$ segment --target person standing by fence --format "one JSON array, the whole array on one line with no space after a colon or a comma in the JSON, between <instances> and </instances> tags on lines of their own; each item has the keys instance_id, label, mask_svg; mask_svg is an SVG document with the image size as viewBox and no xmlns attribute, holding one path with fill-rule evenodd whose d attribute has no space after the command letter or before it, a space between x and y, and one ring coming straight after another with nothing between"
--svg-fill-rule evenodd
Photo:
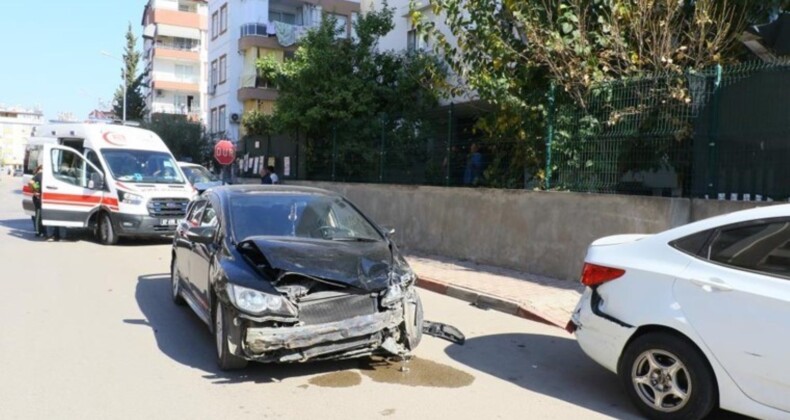
<instances>
[{"instance_id":1,"label":"person standing by fence","mask_svg":"<svg viewBox=\"0 0 790 420\"><path fill-rule=\"evenodd\" d=\"M482 155L479 151L479 147L476 143L472 143L470 147L470 155L468 156L466 168L464 175L464 184L476 186L481 181L483 161Z\"/></svg>"}]
</instances>

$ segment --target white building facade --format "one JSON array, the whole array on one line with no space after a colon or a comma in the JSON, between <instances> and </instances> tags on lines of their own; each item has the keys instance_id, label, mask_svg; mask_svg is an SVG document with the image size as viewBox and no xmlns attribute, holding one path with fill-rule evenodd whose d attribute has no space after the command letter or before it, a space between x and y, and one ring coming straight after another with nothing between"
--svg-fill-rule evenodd
<instances>
[{"instance_id":1,"label":"white building facade","mask_svg":"<svg viewBox=\"0 0 790 420\"><path fill-rule=\"evenodd\" d=\"M21 168L24 158L25 146L35 127L45 123L43 114L41 110L36 108L31 108L15 107L0 105L0 168L8 167Z\"/></svg>"},{"instance_id":2,"label":"white building facade","mask_svg":"<svg viewBox=\"0 0 790 420\"><path fill-rule=\"evenodd\" d=\"M158 114L168 114L185 115L189 120L207 123L207 100L206 91L208 75L207 62L207 27L208 3L204 0L150 0L145 7L142 20L144 44L143 57L147 73L145 95L148 117Z\"/></svg>"},{"instance_id":3,"label":"white building facade","mask_svg":"<svg viewBox=\"0 0 790 420\"><path fill-rule=\"evenodd\" d=\"M299 38L310 28L319 25L323 14L333 14L336 18L344 36L352 36L352 22L357 19L360 9L360 1L335 0L208 0L208 131L218 138L225 138L236 142L245 135L240 121L245 113L255 110L265 113L272 113L279 93L270 83L259 76L256 66L257 59L268 55L279 61L287 60L292 57L297 47Z\"/></svg>"}]
</instances>

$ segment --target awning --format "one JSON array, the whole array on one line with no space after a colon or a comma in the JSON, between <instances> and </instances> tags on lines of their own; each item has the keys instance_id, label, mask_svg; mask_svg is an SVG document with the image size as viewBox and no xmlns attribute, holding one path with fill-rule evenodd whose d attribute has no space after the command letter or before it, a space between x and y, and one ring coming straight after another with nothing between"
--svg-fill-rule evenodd
<instances>
[{"instance_id":1,"label":"awning","mask_svg":"<svg viewBox=\"0 0 790 420\"><path fill-rule=\"evenodd\" d=\"M163 24L158 24L156 36L164 36L184 38L193 39L200 39L200 30L196 28L183 27Z\"/></svg>"},{"instance_id":2,"label":"awning","mask_svg":"<svg viewBox=\"0 0 790 420\"><path fill-rule=\"evenodd\" d=\"M144 28L143 33L143 37L146 38L152 38L155 36L156 30L156 25L154 24L149 24Z\"/></svg>"}]
</instances>

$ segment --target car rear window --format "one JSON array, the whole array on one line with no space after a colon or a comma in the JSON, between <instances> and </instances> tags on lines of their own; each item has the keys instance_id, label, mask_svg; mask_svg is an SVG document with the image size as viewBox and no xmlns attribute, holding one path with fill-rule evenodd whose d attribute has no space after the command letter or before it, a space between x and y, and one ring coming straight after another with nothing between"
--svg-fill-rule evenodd
<instances>
[{"instance_id":1,"label":"car rear window","mask_svg":"<svg viewBox=\"0 0 790 420\"><path fill-rule=\"evenodd\" d=\"M701 232L673 241L670 245L682 251L692 255L707 258L707 256L703 249L715 230L708 230Z\"/></svg>"}]
</instances>

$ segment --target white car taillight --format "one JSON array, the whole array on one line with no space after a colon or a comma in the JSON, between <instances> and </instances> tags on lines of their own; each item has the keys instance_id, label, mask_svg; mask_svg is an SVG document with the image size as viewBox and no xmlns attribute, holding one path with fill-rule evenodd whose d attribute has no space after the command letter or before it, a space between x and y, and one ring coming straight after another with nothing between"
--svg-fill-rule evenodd
<instances>
[{"instance_id":1,"label":"white car taillight","mask_svg":"<svg viewBox=\"0 0 790 420\"><path fill-rule=\"evenodd\" d=\"M585 262L581 278L581 283L586 286L590 287L599 285L609 281L617 279L625 274L625 270L587 263Z\"/></svg>"}]
</instances>

